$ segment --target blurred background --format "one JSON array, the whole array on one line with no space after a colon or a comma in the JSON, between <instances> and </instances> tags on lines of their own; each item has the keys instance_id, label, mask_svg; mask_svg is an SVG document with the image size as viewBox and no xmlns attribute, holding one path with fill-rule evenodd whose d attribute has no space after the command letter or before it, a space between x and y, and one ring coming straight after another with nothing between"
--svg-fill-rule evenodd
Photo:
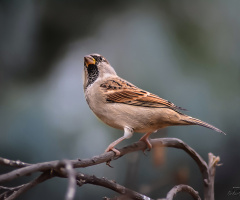
<instances>
[{"instance_id":1,"label":"blurred background","mask_svg":"<svg viewBox=\"0 0 240 200\"><path fill-rule=\"evenodd\" d=\"M111 128L97 120L85 101L82 84L83 60L85 54L98 53L106 57L121 77L128 80L139 87L158 95L188 110L186 114L210 123L227 133L227 136L198 126L181 127L172 127L158 131L151 137L176 137L181 139L193 148L207 161L209 151L220 157L223 165L217 168L215 187L216 199L228 199L227 194L233 187L240 186L240 147L240 122L240 16L239 12L240 1L234 0L192 1L188 0L148 1L93 1L58 1L34 0L14 1L0 0L0 157L32 163L63 159L89 158L103 153L107 146L122 135L123 131ZM182 183L188 184L203 195L203 184L201 174L195 162L182 150L163 148L150 152L145 157L142 152L133 153L111 163L114 168L110 168L104 164L77 171L115 180L119 183L153 198L165 197L167 193L174 185ZM67 179L56 178L39 185L23 195L20 199L63 199L66 191ZM118 194L106 189L91 185L85 185L77 189L76 199L101 199L105 196L112 197ZM117 147L122 147L138 140L142 135L135 133L132 138L121 143ZM21 184L34 177L16 180L11 185ZM187 194L179 194L178 199L192 199ZM0 167L0 173L10 170Z\"/></svg>"}]
</instances>

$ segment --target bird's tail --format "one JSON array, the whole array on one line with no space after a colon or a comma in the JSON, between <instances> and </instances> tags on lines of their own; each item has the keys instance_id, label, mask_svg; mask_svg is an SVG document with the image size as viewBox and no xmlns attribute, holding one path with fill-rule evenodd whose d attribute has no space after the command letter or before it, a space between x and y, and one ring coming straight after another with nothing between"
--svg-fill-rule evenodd
<instances>
[{"instance_id":1,"label":"bird's tail","mask_svg":"<svg viewBox=\"0 0 240 200\"><path fill-rule=\"evenodd\" d=\"M225 135L227 134L225 133L221 130L212 125L198 119L188 116L185 118L180 120L183 121L190 125L197 125L205 127L213 130L224 134Z\"/></svg>"}]
</instances>

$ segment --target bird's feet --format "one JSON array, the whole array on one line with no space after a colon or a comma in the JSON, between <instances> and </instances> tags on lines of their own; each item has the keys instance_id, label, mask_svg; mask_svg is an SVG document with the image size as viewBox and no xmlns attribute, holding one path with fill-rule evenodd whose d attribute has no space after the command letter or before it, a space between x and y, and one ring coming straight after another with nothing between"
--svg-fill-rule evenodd
<instances>
[{"instance_id":1,"label":"bird's feet","mask_svg":"<svg viewBox=\"0 0 240 200\"><path fill-rule=\"evenodd\" d=\"M105 153L111 151L112 151L117 155L115 156L120 156L121 152L120 154L120 150L119 152L118 150L114 148L115 147L110 144L106 150L105 149ZM106 162L106 166L107 165L112 168L113 168L110 164L111 160L110 160Z\"/></svg>"},{"instance_id":2,"label":"bird's feet","mask_svg":"<svg viewBox=\"0 0 240 200\"><path fill-rule=\"evenodd\" d=\"M121 152L120 154L120 151L119 151L110 145L109 145L107 149L104 151L107 152L111 151L115 152L116 156L120 156Z\"/></svg>"},{"instance_id":3,"label":"bird's feet","mask_svg":"<svg viewBox=\"0 0 240 200\"><path fill-rule=\"evenodd\" d=\"M149 137L152 132L148 132L150 133L146 133L142 138L141 137L139 141L143 141L147 146L147 148L143 150L143 154L144 152L144 155L146 150L150 151L152 149L152 145L149 140Z\"/></svg>"},{"instance_id":4,"label":"bird's feet","mask_svg":"<svg viewBox=\"0 0 240 200\"><path fill-rule=\"evenodd\" d=\"M114 148L117 144L118 144L125 139L127 138L124 136L122 137L121 137L110 144L105 151L106 152L112 151L116 153L116 156L120 156L121 153L119 153L121 152Z\"/></svg>"}]
</instances>

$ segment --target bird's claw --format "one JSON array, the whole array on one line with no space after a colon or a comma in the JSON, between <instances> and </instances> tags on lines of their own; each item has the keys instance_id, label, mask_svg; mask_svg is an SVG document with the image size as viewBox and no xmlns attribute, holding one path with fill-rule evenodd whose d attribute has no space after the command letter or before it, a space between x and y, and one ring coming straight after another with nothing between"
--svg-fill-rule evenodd
<instances>
[{"instance_id":1,"label":"bird's claw","mask_svg":"<svg viewBox=\"0 0 240 200\"><path fill-rule=\"evenodd\" d=\"M113 148L108 148L104 151L106 152L104 153L112 151L117 155L115 156L120 156L121 152L120 154L120 151L112 147Z\"/></svg>"},{"instance_id":2,"label":"bird's claw","mask_svg":"<svg viewBox=\"0 0 240 200\"><path fill-rule=\"evenodd\" d=\"M112 147L109 148L109 147L105 150L105 153L108 152L112 151L116 154L114 155L118 157L119 155L120 157L121 152L120 154L120 151ZM112 159L106 162L107 167L108 166L112 168L114 167L110 165L110 163L112 160Z\"/></svg>"},{"instance_id":3,"label":"bird's claw","mask_svg":"<svg viewBox=\"0 0 240 200\"><path fill-rule=\"evenodd\" d=\"M114 168L114 167L110 165L111 160L110 160L106 162L106 165L110 167L110 168Z\"/></svg>"},{"instance_id":4,"label":"bird's claw","mask_svg":"<svg viewBox=\"0 0 240 200\"><path fill-rule=\"evenodd\" d=\"M152 145L149 140L148 138L143 137L139 140L145 143L147 147L143 150L144 155L146 155L146 151L150 151L152 149Z\"/></svg>"},{"instance_id":5,"label":"bird's claw","mask_svg":"<svg viewBox=\"0 0 240 200\"><path fill-rule=\"evenodd\" d=\"M148 150L148 152L152 150L150 148L146 148L143 150L142 151L145 156L147 156L146 150L147 152Z\"/></svg>"}]
</instances>

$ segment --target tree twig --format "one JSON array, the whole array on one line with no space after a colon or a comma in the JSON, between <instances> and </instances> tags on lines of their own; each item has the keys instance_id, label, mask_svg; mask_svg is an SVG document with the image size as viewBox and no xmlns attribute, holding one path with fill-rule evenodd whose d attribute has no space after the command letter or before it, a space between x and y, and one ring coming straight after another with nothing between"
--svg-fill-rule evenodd
<instances>
[{"instance_id":1,"label":"tree twig","mask_svg":"<svg viewBox=\"0 0 240 200\"><path fill-rule=\"evenodd\" d=\"M0 186L0 191L3 190L7 190L5 192L1 193L0 194L0 200L6 199L9 195L23 187L25 184L22 185L21 185L14 187L8 187Z\"/></svg>"},{"instance_id":2,"label":"tree twig","mask_svg":"<svg viewBox=\"0 0 240 200\"><path fill-rule=\"evenodd\" d=\"M9 166L20 168L25 167L30 165L32 164L26 163L18 160L14 161L16 160L12 160L0 157L0 165L4 165Z\"/></svg>"},{"instance_id":3,"label":"tree twig","mask_svg":"<svg viewBox=\"0 0 240 200\"><path fill-rule=\"evenodd\" d=\"M101 186L107 188L108 188L125 196L126 197L136 200L152 200L151 198L137 192L127 188L121 185L116 183L115 181L109 180L105 178L99 178L93 175L92 176L80 173L78 173L76 177L78 186L81 186L85 184L91 184Z\"/></svg>"},{"instance_id":4,"label":"tree twig","mask_svg":"<svg viewBox=\"0 0 240 200\"><path fill-rule=\"evenodd\" d=\"M68 181L69 179L68 184L68 186L67 191L65 197L66 200L72 200L74 198L76 190L76 174L70 161L68 160L63 160L62 163L63 161L65 165L65 169L67 173Z\"/></svg>"},{"instance_id":5,"label":"tree twig","mask_svg":"<svg viewBox=\"0 0 240 200\"><path fill-rule=\"evenodd\" d=\"M10 196L9 196L4 200L12 200L16 198L28 190L37 185L53 177L50 173L51 172L47 171L43 173L38 177L32 181L26 184L22 185L23 186L18 189L18 190L13 192Z\"/></svg>"},{"instance_id":6,"label":"tree twig","mask_svg":"<svg viewBox=\"0 0 240 200\"><path fill-rule=\"evenodd\" d=\"M208 156L208 169L209 171L208 182L207 186L204 187L204 199L207 200L214 200L214 178L215 180L216 167L219 166L220 158L219 156L215 156L211 153L209 153Z\"/></svg>"},{"instance_id":7,"label":"tree twig","mask_svg":"<svg viewBox=\"0 0 240 200\"><path fill-rule=\"evenodd\" d=\"M201 199L197 191L196 191L191 187L190 186L181 184L182 185L178 185L174 187L169 191L167 195L166 200L173 200L174 197L177 193L182 192L186 192L191 195L194 199L198 200L202 200Z\"/></svg>"}]
</instances>

